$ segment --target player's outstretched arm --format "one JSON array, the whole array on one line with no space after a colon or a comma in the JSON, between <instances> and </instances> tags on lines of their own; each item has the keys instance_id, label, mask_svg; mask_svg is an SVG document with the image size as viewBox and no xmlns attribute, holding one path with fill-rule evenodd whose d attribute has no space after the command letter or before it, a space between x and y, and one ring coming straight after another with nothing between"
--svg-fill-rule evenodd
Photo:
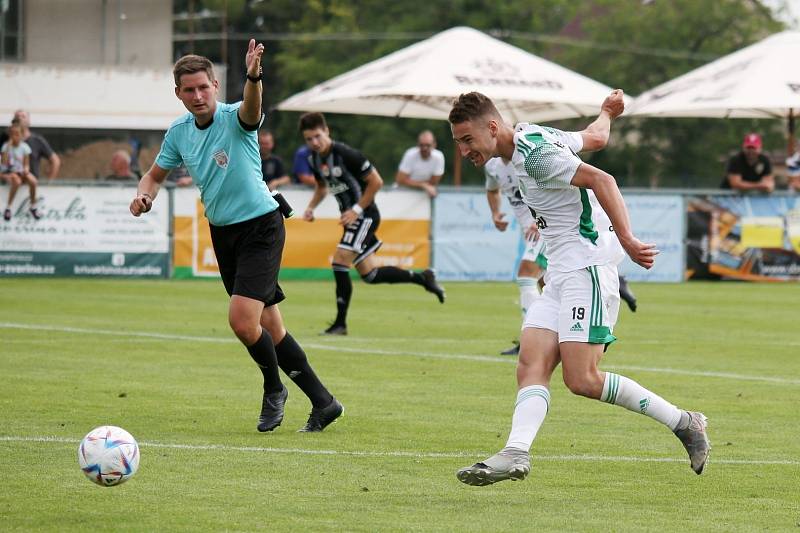
<instances>
[{"instance_id":1,"label":"player's outstretched arm","mask_svg":"<svg viewBox=\"0 0 800 533\"><path fill-rule=\"evenodd\" d=\"M624 95L622 89L615 89L610 94L603 102L600 113L596 120L580 132L583 140L583 147L582 151L596 151L605 148L610 137L610 132L611 122L624 112Z\"/></svg>"},{"instance_id":2,"label":"player's outstretched arm","mask_svg":"<svg viewBox=\"0 0 800 533\"><path fill-rule=\"evenodd\" d=\"M240 120L244 123L251 126L259 124L261 117L262 95L261 70L261 59L264 49L264 45L260 43L256 44L255 40L251 39L248 44L248 49L246 55L247 77L244 89L243 100L238 112Z\"/></svg>"},{"instance_id":3,"label":"player's outstretched arm","mask_svg":"<svg viewBox=\"0 0 800 533\"><path fill-rule=\"evenodd\" d=\"M137 189L137 195L132 201L129 208L131 213L135 216L139 216L143 213L150 211L153 202L159 190L161 185L167 177L168 171L160 167L154 163L149 171L143 175L139 182Z\"/></svg>"},{"instance_id":4,"label":"player's outstretched arm","mask_svg":"<svg viewBox=\"0 0 800 533\"><path fill-rule=\"evenodd\" d=\"M616 235L625 251L634 262L646 269L650 269L654 265L655 257L659 252L653 243L643 243L636 238L632 231L629 216L622 196L614 178L605 172L586 163L582 163L579 167L571 182L574 186L593 190L600 204L606 212L610 219Z\"/></svg>"}]
</instances>

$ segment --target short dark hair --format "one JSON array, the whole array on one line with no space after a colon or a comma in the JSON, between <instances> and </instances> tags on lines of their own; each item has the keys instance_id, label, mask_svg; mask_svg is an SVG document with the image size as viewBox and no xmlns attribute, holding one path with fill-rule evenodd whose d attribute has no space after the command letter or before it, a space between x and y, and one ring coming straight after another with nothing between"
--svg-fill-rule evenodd
<instances>
[{"instance_id":1,"label":"short dark hair","mask_svg":"<svg viewBox=\"0 0 800 533\"><path fill-rule=\"evenodd\" d=\"M318 112L310 112L302 115L299 120L299 131L311 130L319 128L327 129L327 124L324 115Z\"/></svg>"},{"instance_id":2,"label":"short dark hair","mask_svg":"<svg viewBox=\"0 0 800 533\"><path fill-rule=\"evenodd\" d=\"M453 101L452 108L449 114L448 119L451 124L457 124L473 120L480 118L489 117L496 119L502 119L499 112L490 98L478 92L470 92L462 94Z\"/></svg>"},{"instance_id":3,"label":"short dark hair","mask_svg":"<svg viewBox=\"0 0 800 533\"><path fill-rule=\"evenodd\" d=\"M215 78L212 63L207 57L191 54L182 57L176 62L173 68L174 79L176 87L180 87L180 80L182 75L189 74L193 74L199 72L206 72L210 81L214 82Z\"/></svg>"}]
</instances>

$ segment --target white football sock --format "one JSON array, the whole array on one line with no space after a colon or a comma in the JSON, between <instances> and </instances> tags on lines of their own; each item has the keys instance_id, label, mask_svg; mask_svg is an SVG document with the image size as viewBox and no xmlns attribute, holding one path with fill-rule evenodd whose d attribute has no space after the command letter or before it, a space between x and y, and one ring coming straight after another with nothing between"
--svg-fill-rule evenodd
<instances>
[{"instance_id":1,"label":"white football sock","mask_svg":"<svg viewBox=\"0 0 800 533\"><path fill-rule=\"evenodd\" d=\"M523 320L529 308L539 295L538 284L538 279L531 277L518 277L517 281L520 297L519 297L522 316Z\"/></svg>"},{"instance_id":2,"label":"white football sock","mask_svg":"<svg viewBox=\"0 0 800 533\"><path fill-rule=\"evenodd\" d=\"M541 385L533 385L519 389L512 422L512 427L506 446L529 451L533 441L547 414L550 402L550 394L548 389Z\"/></svg>"},{"instance_id":3,"label":"white football sock","mask_svg":"<svg viewBox=\"0 0 800 533\"><path fill-rule=\"evenodd\" d=\"M666 425L674 431L681 420L681 411L675 406L656 394L648 390L629 378L612 373L606 372L603 389L600 400L609 403L621 406L631 411L646 415Z\"/></svg>"}]
</instances>

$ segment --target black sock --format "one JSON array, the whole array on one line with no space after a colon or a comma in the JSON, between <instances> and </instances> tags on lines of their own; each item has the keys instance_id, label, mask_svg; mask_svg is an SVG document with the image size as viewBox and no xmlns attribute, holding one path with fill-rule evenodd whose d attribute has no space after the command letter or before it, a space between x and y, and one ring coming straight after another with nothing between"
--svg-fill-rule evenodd
<instances>
[{"instance_id":1,"label":"black sock","mask_svg":"<svg viewBox=\"0 0 800 533\"><path fill-rule=\"evenodd\" d=\"M252 358L260 368L264 378L264 391L268 393L280 392L283 388L278 371L278 364L276 351L270 335L266 329L262 329L262 334L257 342L247 348Z\"/></svg>"},{"instance_id":2,"label":"black sock","mask_svg":"<svg viewBox=\"0 0 800 533\"><path fill-rule=\"evenodd\" d=\"M419 273L390 266L384 266L375 268L362 277L364 281L371 284L386 283L394 284L395 283L412 283L424 285L424 277Z\"/></svg>"},{"instance_id":3,"label":"black sock","mask_svg":"<svg viewBox=\"0 0 800 533\"><path fill-rule=\"evenodd\" d=\"M310 400L313 407L320 408L328 406L333 397L321 382L310 365L304 351L292 336L287 332L281 342L275 346L279 366L306 395Z\"/></svg>"},{"instance_id":4,"label":"black sock","mask_svg":"<svg viewBox=\"0 0 800 533\"><path fill-rule=\"evenodd\" d=\"M349 268L345 265L332 263L336 286L336 293L337 315L335 322L336 325L346 325L346 319L349 305L352 293L352 283L349 276Z\"/></svg>"}]
</instances>

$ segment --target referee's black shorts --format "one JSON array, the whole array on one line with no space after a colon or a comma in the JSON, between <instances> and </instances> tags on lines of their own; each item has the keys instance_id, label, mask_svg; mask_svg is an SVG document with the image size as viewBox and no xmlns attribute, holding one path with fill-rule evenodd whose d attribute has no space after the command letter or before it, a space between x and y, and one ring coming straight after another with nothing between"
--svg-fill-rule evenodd
<instances>
[{"instance_id":1,"label":"referee's black shorts","mask_svg":"<svg viewBox=\"0 0 800 533\"><path fill-rule=\"evenodd\" d=\"M229 225L221 226L210 225L211 237L223 283L229 296L238 295L262 301L268 306L284 301L285 296L277 282L285 239L285 231L283 217L277 209L269 213L249 220Z\"/></svg>"}]
</instances>

